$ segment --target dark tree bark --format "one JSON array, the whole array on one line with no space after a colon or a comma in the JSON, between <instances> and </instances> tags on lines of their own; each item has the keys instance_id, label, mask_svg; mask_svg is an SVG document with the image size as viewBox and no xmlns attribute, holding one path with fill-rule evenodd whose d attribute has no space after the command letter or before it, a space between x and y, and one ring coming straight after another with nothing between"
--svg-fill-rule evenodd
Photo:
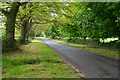
<instances>
[{"instance_id":1,"label":"dark tree bark","mask_svg":"<svg viewBox=\"0 0 120 80\"><path fill-rule=\"evenodd\" d=\"M28 29L29 25L28 27L29 22L29 18L27 19L25 19L22 24L21 29L21 36L20 41L21 43L25 43L26 41ZM26 17L25 16L25 18L26 18Z\"/></svg>"},{"instance_id":2,"label":"dark tree bark","mask_svg":"<svg viewBox=\"0 0 120 80\"><path fill-rule=\"evenodd\" d=\"M26 39L28 42L29 38L32 25L32 18L29 22L29 25L27 31Z\"/></svg>"},{"instance_id":3,"label":"dark tree bark","mask_svg":"<svg viewBox=\"0 0 120 80\"><path fill-rule=\"evenodd\" d=\"M6 33L7 43L8 47L12 47L15 43L15 39L14 35L15 31L15 22L16 16L14 15L10 15L12 16L7 16L6 27Z\"/></svg>"},{"instance_id":4,"label":"dark tree bark","mask_svg":"<svg viewBox=\"0 0 120 80\"><path fill-rule=\"evenodd\" d=\"M3 46L5 45L2 46L8 48L13 48L15 44L15 36L14 38L15 34L14 36L15 32L15 29L16 17L19 10L19 7L27 3L28 2L19 3L21 2L11 2L13 3L8 3L10 6L10 10L9 11L5 11L5 10L0 8L0 12L2 12L6 17L7 18L6 22L5 26L6 24L6 37L5 35L6 39L6 43L5 44L7 45Z\"/></svg>"},{"instance_id":5,"label":"dark tree bark","mask_svg":"<svg viewBox=\"0 0 120 80\"><path fill-rule=\"evenodd\" d=\"M9 11L6 11L3 9L0 10L6 16L7 20L6 20L6 24L5 24L6 25L6 43L7 45L5 47L7 47L7 48L11 48L14 47L14 44L15 44L15 37L14 37L14 33L15 33L15 22L16 22L16 16L20 6L20 2L14 2L10 4L11 6ZM4 47L4 46L3 47Z\"/></svg>"},{"instance_id":6,"label":"dark tree bark","mask_svg":"<svg viewBox=\"0 0 120 80\"><path fill-rule=\"evenodd\" d=\"M22 23L21 30L21 34L20 43L24 43L22 44L26 43L27 39L28 41L29 31L30 24L31 18L30 20L31 16L32 15L26 15L26 14L22 17L21 21ZM27 7L26 5L22 8L24 9L32 6L33 5L28 5ZM31 11L30 9L29 13L33 12Z\"/></svg>"}]
</instances>

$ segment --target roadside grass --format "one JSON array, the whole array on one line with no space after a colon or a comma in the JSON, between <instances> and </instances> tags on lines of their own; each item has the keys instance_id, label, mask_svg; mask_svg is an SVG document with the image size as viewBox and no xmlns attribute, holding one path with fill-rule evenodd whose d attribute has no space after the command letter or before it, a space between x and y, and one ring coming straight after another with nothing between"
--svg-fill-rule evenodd
<instances>
[{"instance_id":1,"label":"roadside grass","mask_svg":"<svg viewBox=\"0 0 120 80\"><path fill-rule=\"evenodd\" d=\"M3 57L2 60L2 77L5 78L79 78L82 80L82 77L81 79L80 76L76 73L74 73L76 72L69 67L71 66L66 65L64 61L61 57L59 57L57 53L48 46L45 44L40 40L34 40L30 43L25 45L21 45L18 50L8 52L4 52L2 56Z\"/></svg>"},{"instance_id":2,"label":"roadside grass","mask_svg":"<svg viewBox=\"0 0 120 80\"><path fill-rule=\"evenodd\" d=\"M51 40L58 43L64 44L64 45L71 46L71 47L81 48L81 49L84 49L90 51L96 52L96 53L103 54L103 55L111 56L116 58L120 58L120 54L119 51L114 51L109 49L99 48L93 46L89 46L89 45L83 45L83 44L73 44L73 43L66 42L61 40L53 40L53 39L50 39ZM49 38L48 38L49 39Z\"/></svg>"}]
</instances>

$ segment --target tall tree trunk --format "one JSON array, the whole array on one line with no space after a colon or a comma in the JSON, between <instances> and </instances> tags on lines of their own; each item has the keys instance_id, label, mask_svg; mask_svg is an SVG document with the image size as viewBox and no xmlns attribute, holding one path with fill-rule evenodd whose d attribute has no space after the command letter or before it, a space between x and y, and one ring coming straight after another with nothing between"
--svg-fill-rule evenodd
<instances>
[{"instance_id":1,"label":"tall tree trunk","mask_svg":"<svg viewBox=\"0 0 120 80\"><path fill-rule=\"evenodd\" d=\"M8 17L7 15L6 28L6 33L7 43L7 47L13 47L15 43L15 36L14 38L15 30L15 25L16 15L9 15Z\"/></svg>"},{"instance_id":2,"label":"tall tree trunk","mask_svg":"<svg viewBox=\"0 0 120 80\"><path fill-rule=\"evenodd\" d=\"M7 45L5 47L9 48L13 48L15 44L15 36L14 38L15 32L15 28L16 16L19 9L19 5L20 7L19 2L17 3L18 2L13 2L11 5L10 11L6 13L8 14L5 14L6 18L7 18L6 23L6 40L7 44L6 42Z\"/></svg>"},{"instance_id":3,"label":"tall tree trunk","mask_svg":"<svg viewBox=\"0 0 120 80\"><path fill-rule=\"evenodd\" d=\"M20 43L25 43L26 41L29 28L29 24L30 16L29 18L26 14L24 17L23 23L22 21L21 34ZM27 18L27 19L26 20L26 18Z\"/></svg>"},{"instance_id":4,"label":"tall tree trunk","mask_svg":"<svg viewBox=\"0 0 120 80\"><path fill-rule=\"evenodd\" d=\"M2 12L6 17L7 18L6 23L6 37L5 35L6 39L5 37L5 42L3 42L3 47L8 48L13 48L15 44L15 36L14 38L15 32L15 27L16 17L20 6L26 4L26 2L21 3L19 2L13 2L9 4L10 8L9 11L5 10L1 8L0 7L0 12ZM4 45L4 43L5 43L5 44Z\"/></svg>"},{"instance_id":5,"label":"tall tree trunk","mask_svg":"<svg viewBox=\"0 0 120 80\"><path fill-rule=\"evenodd\" d=\"M28 21L25 20L25 22L24 20L21 28L21 37L20 41L21 43L25 43L26 41L26 36L28 24Z\"/></svg>"},{"instance_id":6,"label":"tall tree trunk","mask_svg":"<svg viewBox=\"0 0 120 80\"><path fill-rule=\"evenodd\" d=\"M27 31L27 37L26 38L28 42L30 34L30 33L32 25L32 19L30 19L29 24Z\"/></svg>"}]
</instances>

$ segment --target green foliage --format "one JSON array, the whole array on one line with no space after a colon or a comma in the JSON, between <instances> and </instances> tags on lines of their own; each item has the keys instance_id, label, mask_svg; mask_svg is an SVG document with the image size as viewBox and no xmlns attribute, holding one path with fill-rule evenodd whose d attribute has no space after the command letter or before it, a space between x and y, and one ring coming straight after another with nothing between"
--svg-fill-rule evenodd
<instances>
[{"instance_id":1,"label":"green foliage","mask_svg":"<svg viewBox=\"0 0 120 80\"><path fill-rule=\"evenodd\" d=\"M68 37L69 38L68 41L74 41L77 39L81 38L85 40L88 38L98 42L100 42L100 39L102 39L104 44L104 40L108 38L118 38L118 40L120 40L120 12L119 10L120 6L120 2L102 2L104 3L94 2L96 3L90 2L85 3L83 2L59 2L39 2L31 3L33 2L29 2L26 4L21 6L17 15L16 16L16 20L17 20L16 24L17 28L21 29L21 33L25 33L23 34L25 35L21 35L24 41L29 39L29 37L34 38L36 35L37 33L37 36L43 32L45 32L47 37L50 37L54 39L60 39L64 37ZM4 8L9 12L14 13L14 11L17 11L19 6L18 7L19 2L12 2L14 3L10 3L9 5L5 3L2 3L3 7L1 8ZM10 20L6 22L9 23L5 26L9 26L10 23L14 23L15 19L14 20ZM5 31L10 32L8 27ZM118 42L115 44L119 44L119 41ZM13 17L7 16L11 18ZM7 8L8 6L8 9L5 8Z\"/></svg>"},{"instance_id":2,"label":"green foliage","mask_svg":"<svg viewBox=\"0 0 120 80\"><path fill-rule=\"evenodd\" d=\"M68 41L73 41L73 42L77 39L81 38L86 40L88 38L94 40L98 42L100 42L100 39L102 39L104 44L104 40L108 38L118 38L118 41L120 38L120 23L119 25L120 17L119 19L120 15L119 16L120 11L117 9L120 8L120 2L111 2L97 3L99 2L93 3L88 2L86 3L77 3L71 4L73 3L68 3L68 6L64 7L66 8L61 8L63 13L56 18L57 22L55 25L59 25L58 29L55 30L49 29L48 32L57 33L55 32L59 32L62 34L60 35L52 34L48 36L50 36L52 35L61 37L59 36L69 37ZM118 44L119 44L119 40L118 42L115 43Z\"/></svg>"},{"instance_id":3,"label":"green foliage","mask_svg":"<svg viewBox=\"0 0 120 80\"><path fill-rule=\"evenodd\" d=\"M49 36L53 39L57 39L61 38L62 33L61 35L60 31L58 31L59 29L59 25L55 24L53 25L52 25L46 33L47 38Z\"/></svg>"}]
</instances>

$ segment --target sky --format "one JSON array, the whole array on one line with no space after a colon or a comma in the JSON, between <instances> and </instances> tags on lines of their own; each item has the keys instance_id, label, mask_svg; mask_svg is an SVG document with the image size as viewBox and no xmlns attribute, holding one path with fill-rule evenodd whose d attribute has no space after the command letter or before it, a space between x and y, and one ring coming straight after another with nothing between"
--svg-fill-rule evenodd
<instances>
[{"instance_id":1,"label":"sky","mask_svg":"<svg viewBox=\"0 0 120 80\"><path fill-rule=\"evenodd\" d=\"M5 27L2 25L4 24L0 22L0 27ZM0 16L0 20L2 17L3 16Z\"/></svg>"}]
</instances>

